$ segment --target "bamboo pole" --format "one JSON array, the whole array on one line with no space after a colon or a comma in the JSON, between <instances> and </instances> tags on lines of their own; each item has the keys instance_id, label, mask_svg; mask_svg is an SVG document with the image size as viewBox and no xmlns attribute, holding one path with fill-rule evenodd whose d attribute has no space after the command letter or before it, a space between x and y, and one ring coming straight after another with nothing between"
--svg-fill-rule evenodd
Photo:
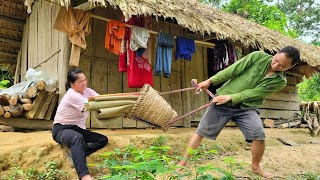
<instances>
[{"instance_id":1,"label":"bamboo pole","mask_svg":"<svg viewBox=\"0 0 320 180\"><path fill-rule=\"evenodd\" d=\"M202 46L213 48L215 47L215 44L213 43L202 41L198 40L194 40L196 44L198 44ZM112 19L108 19L104 17L92 14L91 13L91 17L102 20L108 22ZM150 32L148 33L155 34L156 34L157 36L158 32L152 30L146 29ZM126 27L128 27L132 28L134 26L132 25L131 25L124 23ZM177 38L177 36L174 36L174 38Z\"/></svg>"},{"instance_id":2,"label":"bamboo pole","mask_svg":"<svg viewBox=\"0 0 320 180\"><path fill-rule=\"evenodd\" d=\"M216 47L215 46L215 44L213 43L208 42L199 40L194 40L196 44L207 47L212 48ZM112 19L108 19L104 17L92 14L91 13L91 17L94 18L108 22ZM61 6L60 4L49 0L43 0L60 6ZM151 30L147 29L151 34L156 34L157 36L158 32ZM128 27L132 28L134 26L132 25L131 25L124 23L126 27ZM177 36L174 36L174 38L177 38Z\"/></svg>"}]
</instances>

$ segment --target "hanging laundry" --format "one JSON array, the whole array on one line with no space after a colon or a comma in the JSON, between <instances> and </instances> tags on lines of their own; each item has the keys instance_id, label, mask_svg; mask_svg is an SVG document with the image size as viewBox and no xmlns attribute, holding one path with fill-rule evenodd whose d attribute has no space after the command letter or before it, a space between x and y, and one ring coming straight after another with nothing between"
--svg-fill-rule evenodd
<instances>
[{"instance_id":1,"label":"hanging laundry","mask_svg":"<svg viewBox=\"0 0 320 180\"><path fill-rule=\"evenodd\" d=\"M134 60L130 61L130 64L128 72L128 87L131 88L141 88L144 84L148 84L152 86L153 86L153 81L152 66L149 62L149 59L143 57L135 56Z\"/></svg>"},{"instance_id":2,"label":"hanging laundry","mask_svg":"<svg viewBox=\"0 0 320 180\"><path fill-rule=\"evenodd\" d=\"M195 43L193 39L184 38L180 37L177 37L176 42L176 49L175 58L176 60L180 58L183 59L190 61L191 61L192 55L194 52L195 54Z\"/></svg>"},{"instance_id":3,"label":"hanging laundry","mask_svg":"<svg viewBox=\"0 0 320 180\"><path fill-rule=\"evenodd\" d=\"M236 47L233 47L233 52L232 53L234 58L234 62L235 62L239 59L238 56L236 49Z\"/></svg>"},{"instance_id":4,"label":"hanging laundry","mask_svg":"<svg viewBox=\"0 0 320 180\"><path fill-rule=\"evenodd\" d=\"M147 43L150 36L149 31L147 29L135 26L131 28L131 34L130 49L134 51L136 51L136 55L138 56L142 56L142 55L145 51L147 47Z\"/></svg>"},{"instance_id":5,"label":"hanging laundry","mask_svg":"<svg viewBox=\"0 0 320 180\"><path fill-rule=\"evenodd\" d=\"M115 54L119 55L120 51L120 46L125 34L125 24L121 22L113 20L112 20L108 22L106 30L105 44L105 48L111 52Z\"/></svg>"},{"instance_id":6,"label":"hanging laundry","mask_svg":"<svg viewBox=\"0 0 320 180\"><path fill-rule=\"evenodd\" d=\"M225 48L225 58L223 58L223 68L229 67L228 66L229 63L230 59L229 61L229 56L228 49L226 44L223 44Z\"/></svg>"},{"instance_id":7,"label":"hanging laundry","mask_svg":"<svg viewBox=\"0 0 320 180\"><path fill-rule=\"evenodd\" d=\"M125 34L125 38L122 39L121 42L120 46L119 61L118 71L121 72L127 72L127 50L126 43L127 39Z\"/></svg>"},{"instance_id":8,"label":"hanging laundry","mask_svg":"<svg viewBox=\"0 0 320 180\"><path fill-rule=\"evenodd\" d=\"M123 38L120 45L119 62L118 71L121 72L127 72L127 68L129 65L129 54L134 52L129 48L130 43L129 41L131 34L131 28L125 27L125 31L124 40ZM143 26L144 24L144 19L142 18L138 18L134 16L126 22L127 24L132 25ZM124 20L124 17L123 18ZM132 56L133 58L133 55Z\"/></svg>"},{"instance_id":9,"label":"hanging laundry","mask_svg":"<svg viewBox=\"0 0 320 180\"><path fill-rule=\"evenodd\" d=\"M69 66L73 66L77 67L79 64L81 48L86 49L87 45L85 40L85 36L89 34L91 31L91 27L89 22L90 20L91 14L81 10L73 9L72 7L68 7L68 9L64 8L66 7L61 7L58 14L53 27L54 29L67 33L69 37L69 39L72 44L70 58L69 62Z\"/></svg>"},{"instance_id":10,"label":"hanging laundry","mask_svg":"<svg viewBox=\"0 0 320 180\"><path fill-rule=\"evenodd\" d=\"M209 63L214 75L215 74L221 70L226 68L231 65L238 60L237 47L232 44L231 44L226 41L219 41L215 42L215 48L210 51L212 54L211 59L208 59L208 63Z\"/></svg>"},{"instance_id":11,"label":"hanging laundry","mask_svg":"<svg viewBox=\"0 0 320 180\"><path fill-rule=\"evenodd\" d=\"M237 55L237 58L240 59L242 58L242 51L241 47L237 46L235 46L236 51Z\"/></svg>"},{"instance_id":12,"label":"hanging laundry","mask_svg":"<svg viewBox=\"0 0 320 180\"><path fill-rule=\"evenodd\" d=\"M137 56L135 51L134 51L129 47L131 44L131 34L133 29L128 29L128 33L127 50L127 71L128 87L131 88L139 88L143 87L144 84L149 84L153 87L153 76L151 63L150 62L150 58L141 56L141 57ZM143 17L137 18L135 17L130 20L129 20L128 24L136 25L140 26L144 26L144 19Z\"/></svg>"},{"instance_id":13,"label":"hanging laundry","mask_svg":"<svg viewBox=\"0 0 320 180\"><path fill-rule=\"evenodd\" d=\"M172 49L174 45L174 37L171 35L163 32L159 32L158 34L156 50L156 55L154 71L154 75L156 76L160 76L162 72L162 65L163 63L164 76L167 78L169 78L171 73L172 55Z\"/></svg>"}]
</instances>

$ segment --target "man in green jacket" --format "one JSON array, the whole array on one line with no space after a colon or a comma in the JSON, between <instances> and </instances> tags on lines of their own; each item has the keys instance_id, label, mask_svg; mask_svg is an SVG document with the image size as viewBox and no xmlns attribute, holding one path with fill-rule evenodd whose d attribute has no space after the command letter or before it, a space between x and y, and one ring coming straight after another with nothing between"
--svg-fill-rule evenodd
<instances>
[{"instance_id":1,"label":"man in green jacket","mask_svg":"<svg viewBox=\"0 0 320 180\"><path fill-rule=\"evenodd\" d=\"M203 116L197 129L189 141L188 148L196 149L200 144L204 137L210 139L215 140L223 128L230 119L234 121L242 132L247 142L252 142L251 146L252 162L251 167L253 172L265 178L273 178L272 174L263 171L260 165L265 148L265 134L262 122L259 116L259 112L258 108L261 107L265 97L282 89L287 83L286 77L284 71L288 70L301 62L299 50L291 46L286 46L273 56L261 51L257 51L253 52L239 60L227 68L219 72L207 80L200 83L197 91L204 90L208 88L210 84L216 85L225 82L217 91L217 96L211 101L216 102L208 108ZM180 161L177 165L182 166L186 166L187 162L191 155L186 151L184 155L184 160Z\"/></svg>"}]
</instances>

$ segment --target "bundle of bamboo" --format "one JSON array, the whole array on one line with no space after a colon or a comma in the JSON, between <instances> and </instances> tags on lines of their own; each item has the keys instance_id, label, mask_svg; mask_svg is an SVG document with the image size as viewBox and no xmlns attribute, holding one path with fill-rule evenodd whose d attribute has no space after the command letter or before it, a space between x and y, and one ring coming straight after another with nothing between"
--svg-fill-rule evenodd
<instances>
[{"instance_id":1,"label":"bundle of bamboo","mask_svg":"<svg viewBox=\"0 0 320 180\"><path fill-rule=\"evenodd\" d=\"M140 94L140 92L135 92L131 93L125 93L109 94L90 97L89 101L86 105L86 110L89 111L93 111L96 113L96 117L99 119L103 119L117 117L126 115L132 108L134 104L138 98Z\"/></svg>"},{"instance_id":2,"label":"bundle of bamboo","mask_svg":"<svg viewBox=\"0 0 320 180\"><path fill-rule=\"evenodd\" d=\"M27 88L23 93L19 93L8 95L9 94L0 95L0 115L2 115L6 118L24 116L29 119L45 119L50 120L56 104L58 100L58 94L53 92L49 92L45 90L47 84L43 81L37 81L34 85Z\"/></svg>"},{"instance_id":3,"label":"bundle of bamboo","mask_svg":"<svg viewBox=\"0 0 320 180\"><path fill-rule=\"evenodd\" d=\"M163 127L171 120L177 116L177 114L161 95L158 91L154 90L150 85L146 84L140 89L140 92L124 93L110 94L92 97L89 98L89 102L86 105L86 111L95 111L97 119L114 118L112 117L126 116L135 120L143 122L152 125Z\"/></svg>"}]
</instances>

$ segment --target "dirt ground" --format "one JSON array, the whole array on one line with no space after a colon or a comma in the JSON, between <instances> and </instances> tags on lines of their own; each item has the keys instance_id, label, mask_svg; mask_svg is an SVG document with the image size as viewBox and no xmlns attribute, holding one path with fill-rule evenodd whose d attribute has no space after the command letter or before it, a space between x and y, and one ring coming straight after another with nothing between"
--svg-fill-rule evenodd
<instances>
[{"instance_id":1,"label":"dirt ground","mask_svg":"<svg viewBox=\"0 0 320 180\"><path fill-rule=\"evenodd\" d=\"M306 172L320 173L320 137L311 137L307 129L266 129L267 139L267 146L263 162L263 166L267 171L271 172L279 179L287 179L294 175L308 173ZM8 174L13 167L20 166L20 168L26 170L32 168L39 169L43 169L46 162L51 161L57 162L61 167L65 171L70 175L70 179L76 179L76 173L64 156L60 147L52 139L51 132L47 131L23 133L15 132L0 132L0 178ZM130 144L142 148L152 144L157 137L161 135L166 137L166 144L170 145L177 153L183 152L190 137L195 129L193 128L179 128L175 129L171 129L165 133L161 130L155 129L123 130L93 130L108 136L109 140L109 145L88 157L88 163L93 163L101 160L98 154L118 148L124 147ZM234 157L237 162L242 162L247 163L248 169L251 159L249 144L245 143L241 132L236 128L225 128L216 141L204 140L203 143L210 145L218 144L224 147L225 152L224 156L230 155ZM221 158L216 158L203 162L203 164L212 163L219 167L224 165ZM282 138L293 141L300 145L294 146L289 146L280 142L277 138Z\"/></svg>"}]
</instances>

